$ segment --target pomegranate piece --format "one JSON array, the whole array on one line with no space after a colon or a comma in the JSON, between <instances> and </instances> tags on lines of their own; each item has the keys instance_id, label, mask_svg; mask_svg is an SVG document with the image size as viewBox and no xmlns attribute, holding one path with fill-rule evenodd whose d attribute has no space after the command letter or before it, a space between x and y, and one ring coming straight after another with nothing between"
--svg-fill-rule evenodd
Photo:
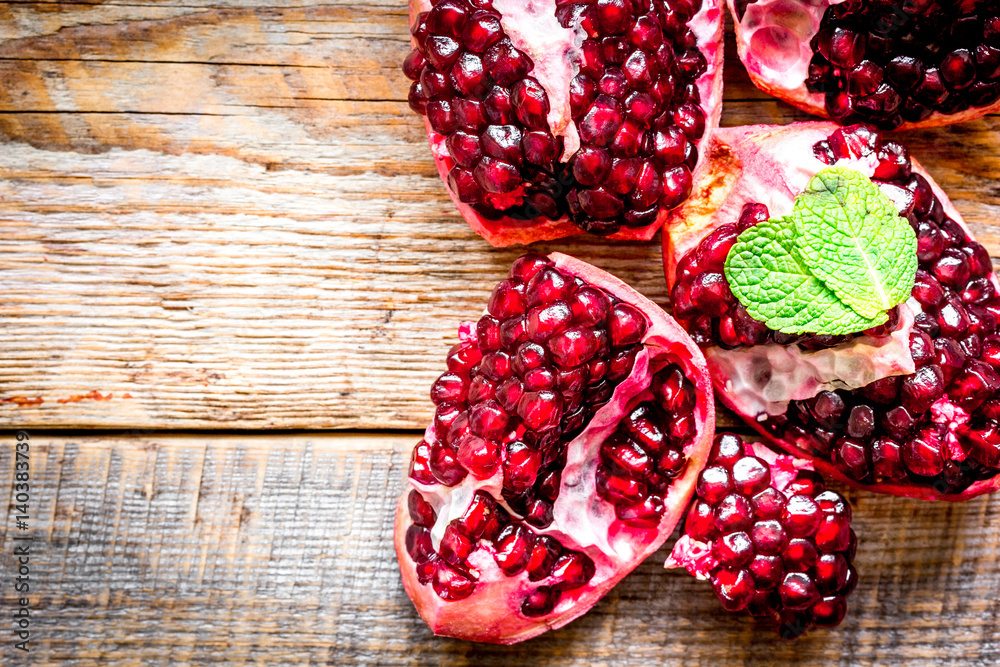
<instances>
[{"instance_id":1,"label":"pomegranate piece","mask_svg":"<svg viewBox=\"0 0 1000 667\"><path fill-rule=\"evenodd\" d=\"M718 397L779 448L809 460L825 475L860 488L926 499L963 500L1000 487L1000 414L993 407L1000 398L999 331L1000 287L985 249L977 243L944 193L898 142L884 138L873 127L861 125L838 127L831 123L803 123L789 126L722 129L714 133L707 146L713 158L713 188L696 188L700 195L672 213L664 248L666 272L677 319L704 350ZM886 325L843 336L781 334L753 320L732 294L720 288L709 293L698 286L725 280L722 267L739 231L767 218L788 215L794 198L817 172L830 165L842 165L866 174L894 202L916 232L918 269L910 299L894 308Z\"/></svg>"},{"instance_id":2,"label":"pomegranate piece","mask_svg":"<svg viewBox=\"0 0 1000 667\"><path fill-rule=\"evenodd\" d=\"M832 627L840 624L846 612L846 599L857 585L857 573L852 564L857 539L851 527L851 508L842 495L827 489L808 461L774 453L761 444L745 444L734 434L719 434L697 485L694 503L686 518L682 537L676 542L665 567L684 567L695 577L709 580L717 597L727 610L771 619L782 639L794 639L813 627ZM734 489L719 499L719 480L724 477L734 481Z\"/></svg>"},{"instance_id":3,"label":"pomegranate piece","mask_svg":"<svg viewBox=\"0 0 1000 667\"><path fill-rule=\"evenodd\" d=\"M757 87L806 111L845 124L864 122L886 129L940 126L977 118L1000 109L1000 41L993 26L1000 26L1000 4L993 2L932 2L924 0L901 3L867 0L727 0L734 19L739 56Z\"/></svg>"},{"instance_id":4,"label":"pomegranate piece","mask_svg":"<svg viewBox=\"0 0 1000 667\"><path fill-rule=\"evenodd\" d=\"M515 262L506 279L497 285L480 320L460 327L460 342L447 354L447 369L430 389L436 416L412 454L407 486L396 510L395 544L405 590L435 634L508 645L564 625L582 614L667 539L686 508L711 445L714 422L711 382L700 351L674 320L648 300L607 273L562 254L549 256L526 255ZM743 484L758 484L759 471L742 471Z\"/></svg>"},{"instance_id":5,"label":"pomegranate piece","mask_svg":"<svg viewBox=\"0 0 1000 667\"><path fill-rule=\"evenodd\" d=\"M621 239L651 239L670 209L688 197L703 137L717 126L721 109L723 0L671 0L644 3L622 0L410 0L412 51L403 64L403 72L412 82L409 97L410 108L423 116L436 166L464 220L481 236L496 246L559 238L584 232Z\"/></svg>"}]
</instances>

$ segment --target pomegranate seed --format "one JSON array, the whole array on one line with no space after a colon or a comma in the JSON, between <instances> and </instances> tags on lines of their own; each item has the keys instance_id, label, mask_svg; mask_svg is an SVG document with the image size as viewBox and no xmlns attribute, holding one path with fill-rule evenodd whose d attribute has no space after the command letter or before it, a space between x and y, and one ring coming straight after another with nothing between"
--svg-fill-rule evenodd
<instances>
[{"instance_id":1,"label":"pomegranate seed","mask_svg":"<svg viewBox=\"0 0 1000 667\"><path fill-rule=\"evenodd\" d=\"M723 570L712 576L713 589L725 608L730 611L739 611L747 607L754 595L753 580L748 570L740 569L735 572L728 570Z\"/></svg>"},{"instance_id":2,"label":"pomegranate seed","mask_svg":"<svg viewBox=\"0 0 1000 667\"><path fill-rule=\"evenodd\" d=\"M782 511L781 520L786 529L791 537L808 537L814 535L819 526L821 519L821 510L814 500L807 495L797 494L791 496Z\"/></svg>"},{"instance_id":3,"label":"pomegranate seed","mask_svg":"<svg viewBox=\"0 0 1000 667\"><path fill-rule=\"evenodd\" d=\"M436 519L436 514L432 506L423 497L418 491L412 490L408 497L408 508L410 517L415 525L429 527L433 525Z\"/></svg>"},{"instance_id":4,"label":"pomegranate seed","mask_svg":"<svg viewBox=\"0 0 1000 667\"><path fill-rule=\"evenodd\" d=\"M712 549L712 556L723 566L728 569L737 569L749 564L753 557L753 544L746 532L735 532L721 537L713 542Z\"/></svg>"},{"instance_id":5,"label":"pomegranate seed","mask_svg":"<svg viewBox=\"0 0 1000 667\"><path fill-rule=\"evenodd\" d=\"M715 509L715 525L719 532L726 533L749 530L753 522L753 508L751 504L744 496L737 494L729 494L718 503Z\"/></svg>"},{"instance_id":6,"label":"pomegranate seed","mask_svg":"<svg viewBox=\"0 0 1000 667\"><path fill-rule=\"evenodd\" d=\"M551 613L558 601L561 593L557 590L547 586L540 586L532 592L528 594L522 603L521 608L521 612L527 617L543 616Z\"/></svg>"}]
</instances>

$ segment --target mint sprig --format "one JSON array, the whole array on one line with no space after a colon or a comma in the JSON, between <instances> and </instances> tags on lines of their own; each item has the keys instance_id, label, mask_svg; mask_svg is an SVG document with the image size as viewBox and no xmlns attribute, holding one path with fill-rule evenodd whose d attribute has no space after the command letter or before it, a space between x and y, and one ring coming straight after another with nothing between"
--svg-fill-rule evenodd
<instances>
[{"instance_id":1,"label":"mint sprig","mask_svg":"<svg viewBox=\"0 0 1000 667\"><path fill-rule=\"evenodd\" d=\"M900 216L895 204L868 178L859 172L841 168L824 169L812 179L804 193L796 198L791 216L796 231L796 245L812 273L861 316L870 318L907 299L912 290L917 263L915 234L908 221Z\"/></svg>"},{"instance_id":2,"label":"mint sprig","mask_svg":"<svg viewBox=\"0 0 1000 667\"><path fill-rule=\"evenodd\" d=\"M741 233L726 259L725 273L733 293L755 319L780 332L792 334L811 333L836 335L857 332L886 323L888 310L908 298L913 285L917 263L915 235L907 220L899 215L895 205L865 175L838 166L821 171L795 200L792 213L786 218L768 220Z\"/></svg>"}]
</instances>

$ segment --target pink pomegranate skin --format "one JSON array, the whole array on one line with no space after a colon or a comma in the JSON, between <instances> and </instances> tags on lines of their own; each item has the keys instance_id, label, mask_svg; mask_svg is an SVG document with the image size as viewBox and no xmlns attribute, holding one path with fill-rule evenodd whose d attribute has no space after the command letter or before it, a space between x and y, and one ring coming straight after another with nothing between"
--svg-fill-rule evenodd
<instances>
[{"instance_id":1,"label":"pink pomegranate skin","mask_svg":"<svg viewBox=\"0 0 1000 667\"><path fill-rule=\"evenodd\" d=\"M543 214L530 219L514 219L506 216L495 219L487 218L470 205L461 201L458 194L449 185L449 173L457 165L446 144L447 136L434 131L426 114L424 122L435 165L449 195L462 217L473 230L492 245L498 247L558 239L585 233L564 214L553 220ZM700 0L700 8L689 25L698 38L696 46L706 60L706 71L696 79L696 84L704 117L704 137L708 136L718 125L721 113L723 48L723 0ZM668 213L662 206L652 223L639 227L624 227L606 237L617 240L650 240L662 225ZM420 14L429 11L437 2L430 0L410 0L409 11L411 26L415 24ZM561 0L535 0L539 6L572 4ZM691 172L692 181L699 178L702 169L700 162ZM550 108L561 105L548 89ZM472 0L472 6L489 6L482 0ZM564 117L569 115L569 99L562 102L565 107ZM571 157L564 154L557 163L566 163ZM542 65L550 68L550 63L535 63L536 70ZM410 42L415 49L419 46L414 36ZM533 69L526 75L538 77ZM569 83L559 80L561 86Z\"/></svg>"},{"instance_id":2,"label":"pink pomegranate skin","mask_svg":"<svg viewBox=\"0 0 1000 667\"><path fill-rule=\"evenodd\" d=\"M671 215L663 243L665 273L668 285L673 288L678 279L678 263L715 229L738 220L745 205L755 202L770 202L772 214L783 215L786 210L773 211L789 205L811 176L828 165L811 154L809 148L828 139L839 127L830 122L809 122L782 126L758 126L718 129L704 147L707 162L711 165L704 180L695 184L691 197ZM1000 489L1000 474L976 480L957 493L931 484L915 484L906 480L882 478L865 482L853 479L834 463L768 431L762 424L763 414L752 414L738 405L728 385L729 378L712 365L711 355L707 354L716 396L770 442L792 455L811 461L819 473L854 487L872 491L927 500L962 501ZM911 157L912 173L925 179L946 216L958 224L970 240L974 240L962 217L928 173ZM871 174L871 165L865 166L861 160L845 164ZM995 291L1000 292L998 278L990 271L988 278ZM890 375L906 375L897 368ZM979 408L975 408L970 416L975 420Z\"/></svg>"},{"instance_id":3,"label":"pink pomegranate skin","mask_svg":"<svg viewBox=\"0 0 1000 667\"><path fill-rule=\"evenodd\" d=\"M463 470L462 479L445 484L430 475L420 447L439 448L442 437L432 423L414 454L407 483L395 514L395 545L405 590L434 634L475 641L504 644L519 642L564 625L583 614L629 572L664 542L684 514L712 443L715 419L710 384L702 355L678 325L657 306L614 277L579 260L553 252L549 257L555 269L609 295L616 304L614 313L641 313L646 324L633 367L588 422L564 447L562 470L557 470L558 495L546 516L526 520L512 510L507 492L513 480L505 477L514 449L502 450L503 461L493 474L480 478ZM608 466L607 452L631 451L634 463L639 448L620 447L622 426L657 396L665 396L672 381L650 388L657 374L672 368L683 370L685 390L671 395L683 398L689 427L681 461L656 512L642 516L623 514L630 522L615 517L622 508L609 503L595 487L595 474L617 470ZM433 531L451 518L445 533L472 513L470 497L494 508L491 516L507 524L504 529L477 527L481 540L463 548L459 578L445 561L445 537L435 546L428 540L424 549L414 548L412 536L427 535L418 521ZM520 536L561 553L557 561L537 564L537 549L522 557L515 547ZM454 359L477 357L476 342L467 335L464 342L453 348ZM515 263L514 274L541 258L528 255ZM620 337L622 326L608 324L612 339ZM630 315L618 320L627 327L636 320ZM491 299L491 312L501 299ZM437 576L435 568L444 570L446 577ZM547 603L556 590L556 604Z\"/></svg>"},{"instance_id":4,"label":"pink pomegranate skin","mask_svg":"<svg viewBox=\"0 0 1000 667\"><path fill-rule=\"evenodd\" d=\"M825 92L811 92L807 86L808 67L816 52L809 44L824 27L823 18L829 7L883 4L887 9L887 15L895 20L908 20L906 13L899 8L905 3L878 3L871 0L726 0L734 21L738 53L755 85L762 90L813 115L840 121L829 109ZM1000 109L1000 100L995 97L993 102L945 113L915 102L920 107L902 115L901 121L891 121L886 125L877 123L884 129L906 129L949 125L979 118ZM893 82L885 67L879 66L872 77L862 68L858 70L866 75L865 85L871 85L877 93L880 85ZM987 45L990 70L994 70L1000 62L1000 52L993 53L1000 43ZM953 25L957 16L948 15L927 20L930 25ZM965 50L974 54L980 40L963 44L963 37L951 46L966 46ZM906 96L910 90L886 91L897 105L898 96ZM907 4L915 8L932 8L939 3L915 2ZM982 81L992 89L1000 85L996 77ZM865 61L874 56L862 47L860 59ZM853 117L844 123L875 120ZM941 5L973 5L973 3L941 3ZM910 54L894 53L890 54L905 57ZM848 74L843 74L844 89Z\"/></svg>"}]
</instances>

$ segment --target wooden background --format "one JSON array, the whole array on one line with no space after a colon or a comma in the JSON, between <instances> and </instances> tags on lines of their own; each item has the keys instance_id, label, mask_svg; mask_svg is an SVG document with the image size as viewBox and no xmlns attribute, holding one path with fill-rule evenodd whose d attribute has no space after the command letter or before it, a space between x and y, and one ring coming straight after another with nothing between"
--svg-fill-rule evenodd
<instances>
[{"instance_id":1,"label":"wooden background","mask_svg":"<svg viewBox=\"0 0 1000 667\"><path fill-rule=\"evenodd\" d=\"M397 68L409 48L405 5L400 0L347 3L170 0L158 2L0 2L0 428L0 484L11 484L14 428L31 432L33 557L32 664L174 664L222 662L349 664L615 664L768 662L994 664L1000 661L1000 497L947 506L854 493L861 579L844 626L787 644L720 609L706 584L661 569L662 549L586 615L569 626L517 647L500 648L433 638L402 591L391 546L391 513L412 445L431 414L427 392L460 321L476 317L490 289L521 251L491 249L456 216L430 159L420 120L406 107L407 82ZM1000 252L1000 116L955 127L908 133L904 139L953 199L991 255ZM546 245L603 266L666 306L658 244L613 244L580 238ZM789 122L803 116L751 87L729 44L723 123ZM12 607L10 519L0 529L0 635L4 660L25 661L9 647L7 613Z\"/></svg>"}]
</instances>

